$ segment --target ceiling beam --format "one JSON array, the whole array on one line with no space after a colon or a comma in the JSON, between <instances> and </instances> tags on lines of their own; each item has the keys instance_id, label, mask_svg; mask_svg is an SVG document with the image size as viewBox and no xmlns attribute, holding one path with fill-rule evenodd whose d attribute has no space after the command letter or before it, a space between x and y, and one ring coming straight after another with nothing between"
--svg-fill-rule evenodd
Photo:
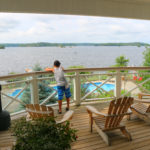
<instances>
[{"instance_id":1,"label":"ceiling beam","mask_svg":"<svg viewBox=\"0 0 150 150\"><path fill-rule=\"evenodd\" d=\"M130 3L129 1L127 2L124 0L117 1L111 0L0 0L0 12L22 13L36 13L57 14L78 15L98 16L113 17L127 18L138 19L143 19L150 20L150 4L148 3L140 2L142 3L135 2L137 1Z\"/></svg>"}]
</instances>

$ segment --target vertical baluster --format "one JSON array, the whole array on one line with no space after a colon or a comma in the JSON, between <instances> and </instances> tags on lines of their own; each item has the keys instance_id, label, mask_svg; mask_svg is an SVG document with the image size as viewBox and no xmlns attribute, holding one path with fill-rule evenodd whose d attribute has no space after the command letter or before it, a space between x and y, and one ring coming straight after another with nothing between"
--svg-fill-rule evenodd
<instances>
[{"instance_id":1,"label":"vertical baluster","mask_svg":"<svg viewBox=\"0 0 150 150\"><path fill-rule=\"evenodd\" d=\"M81 95L81 85L80 78L80 74L77 70L75 73L74 84L74 97L76 105L79 106L80 105Z\"/></svg>"},{"instance_id":2,"label":"vertical baluster","mask_svg":"<svg viewBox=\"0 0 150 150\"><path fill-rule=\"evenodd\" d=\"M35 104L39 104L39 96L38 87L38 83L37 79L35 75L32 76L31 85L31 103Z\"/></svg>"},{"instance_id":3,"label":"vertical baluster","mask_svg":"<svg viewBox=\"0 0 150 150\"><path fill-rule=\"evenodd\" d=\"M119 69L116 74L115 84L115 88L114 92L116 92L114 94L116 98L119 98L121 95L121 73Z\"/></svg>"}]
</instances>

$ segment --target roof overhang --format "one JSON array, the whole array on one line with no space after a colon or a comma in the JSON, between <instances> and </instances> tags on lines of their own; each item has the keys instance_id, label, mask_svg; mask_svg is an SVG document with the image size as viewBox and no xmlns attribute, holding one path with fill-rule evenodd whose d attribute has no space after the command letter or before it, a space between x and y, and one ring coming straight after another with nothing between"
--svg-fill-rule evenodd
<instances>
[{"instance_id":1,"label":"roof overhang","mask_svg":"<svg viewBox=\"0 0 150 150\"><path fill-rule=\"evenodd\" d=\"M79 15L98 16L113 17L128 18L141 19L145 19L150 20L150 0L0 0L0 12L22 13L37 13L56 14L60 14Z\"/></svg>"}]
</instances>

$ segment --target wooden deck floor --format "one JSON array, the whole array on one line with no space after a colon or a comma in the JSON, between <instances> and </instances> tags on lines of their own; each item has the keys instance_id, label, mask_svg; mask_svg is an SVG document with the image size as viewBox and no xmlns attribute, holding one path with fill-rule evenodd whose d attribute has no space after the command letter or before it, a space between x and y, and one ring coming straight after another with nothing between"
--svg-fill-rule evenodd
<instances>
[{"instance_id":1,"label":"wooden deck floor","mask_svg":"<svg viewBox=\"0 0 150 150\"><path fill-rule=\"evenodd\" d=\"M76 128L78 131L78 139L76 142L72 143L72 150L150 150L150 125L146 124L144 121L137 119L134 118L129 121L128 122L125 118L123 122L126 124L128 130L131 134L133 139L133 141L129 142L127 140L121 133L119 130L114 131L109 133L109 135L111 139L112 146L108 146L104 143L102 139L94 129L92 134L89 131L89 124L88 115L86 111L85 106L81 106L77 108L73 107L74 108L71 108L75 110L75 114L72 120L73 128ZM4 131L6 132L0 132L0 150L10 150L14 140L11 135L12 134L8 131ZM105 104L96 104L96 107L103 107L101 106Z\"/></svg>"}]
</instances>

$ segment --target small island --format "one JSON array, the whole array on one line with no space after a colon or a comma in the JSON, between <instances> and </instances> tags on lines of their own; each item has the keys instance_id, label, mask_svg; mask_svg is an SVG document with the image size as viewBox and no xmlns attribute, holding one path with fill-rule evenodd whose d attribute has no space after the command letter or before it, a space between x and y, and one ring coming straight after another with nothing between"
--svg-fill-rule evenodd
<instances>
[{"instance_id":1,"label":"small island","mask_svg":"<svg viewBox=\"0 0 150 150\"><path fill-rule=\"evenodd\" d=\"M0 45L0 49L5 49L5 46L4 45Z\"/></svg>"}]
</instances>

